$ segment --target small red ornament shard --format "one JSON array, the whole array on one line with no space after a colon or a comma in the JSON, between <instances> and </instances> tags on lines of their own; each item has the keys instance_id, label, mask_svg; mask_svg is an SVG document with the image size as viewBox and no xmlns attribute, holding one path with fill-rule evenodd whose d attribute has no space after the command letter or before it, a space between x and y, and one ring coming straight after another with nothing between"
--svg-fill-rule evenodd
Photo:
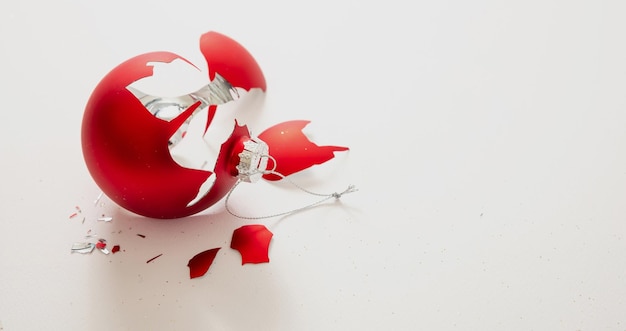
<instances>
[{"instance_id":1,"label":"small red ornament shard","mask_svg":"<svg viewBox=\"0 0 626 331\"><path fill-rule=\"evenodd\" d=\"M203 276L208 270L215 259L216 255L220 249L219 247L204 251L196 255L190 259L187 266L189 267L190 271L190 279L191 279Z\"/></svg>"},{"instance_id":2,"label":"small red ornament shard","mask_svg":"<svg viewBox=\"0 0 626 331\"><path fill-rule=\"evenodd\" d=\"M301 131L310 121L302 120L296 120L280 123L267 129L257 137L267 143L269 147L270 154L276 161L276 165L274 171L285 176L295 173L308 168L312 166L321 164L333 158L336 151L347 151L348 147L332 146L319 146L309 140ZM267 174L262 177L268 180L278 180L282 178L274 174ZM268 169L274 168L274 163L271 159L268 164Z\"/></svg>"},{"instance_id":3,"label":"small red ornament shard","mask_svg":"<svg viewBox=\"0 0 626 331\"><path fill-rule=\"evenodd\" d=\"M114 254L120 251L120 245L116 245L112 248L111 252Z\"/></svg>"},{"instance_id":4,"label":"small red ornament shard","mask_svg":"<svg viewBox=\"0 0 626 331\"><path fill-rule=\"evenodd\" d=\"M96 242L95 247L103 253L103 254L108 255L110 252L108 248L107 249L107 244L105 239L99 239L97 243Z\"/></svg>"},{"instance_id":5,"label":"small red ornament shard","mask_svg":"<svg viewBox=\"0 0 626 331\"><path fill-rule=\"evenodd\" d=\"M239 251L242 257L242 265L248 263L264 263L269 262L269 258L268 254L269 246L273 233L268 230L264 225L247 225L239 228L234 231L231 243L231 248Z\"/></svg>"},{"instance_id":6,"label":"small red ornament shard","mask_svg":"<svg viewBox=\"0 0 626 331\"><path fill-rule=\"evenodd\" d=\"M101 239L99 239L99 240L96 244L96 248L100 250L105 249L107 245L105 240Z\"/></svg>"},{"instance_id":7,"label":"small red ornament shard","mask_svg":"<svg viewBox=\"0 0 626 331\"><path fill-rule=\"evenodd\" d=\"M164 254L160 254L146 261L146 263L149 263L162 256Z\"/></svg>"}]
</instances>

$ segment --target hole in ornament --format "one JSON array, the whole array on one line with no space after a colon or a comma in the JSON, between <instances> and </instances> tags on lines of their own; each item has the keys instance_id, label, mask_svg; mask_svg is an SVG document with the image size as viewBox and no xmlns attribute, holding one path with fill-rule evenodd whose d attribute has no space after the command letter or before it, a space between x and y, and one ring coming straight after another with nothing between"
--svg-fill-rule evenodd
<instances>
[{"instance_id":1,"label":"hole in ornament","mask_svg":"<svg viewBox=\"0 0 626 331\"><path fill-rule=\"evenodd\" d=\"M200 102L199 106L188 119L182 123L168 141L168 147L173 160L179 165L186 168L213 172L221 144L229 135L225 135L216 147L208 144L205 135L209 126L215 115L216 108L209 106L224 104L239 98L239 93L231 84L218 74L209 83L208 75L186 61L179 58L169 62L149 62L145 65L153 67L153 75L137 80L126 87L134 96L138 98L149 112L157 118L170 122L196 103ZM199 186L197 196L186 206L190 206L196 203L209 192L215 181L214 173L203 183Z\"/></svg>"},{"instance_id":2,"label":"hole in ornament","mask_svg":"<svg viewBox=\"0 0 626 331\"><path fill-rule=\"evenodd\" d=\"M197 116L210 105L220 105L239 98L237 90L220 75L216 74L212 82L208 82L207 77L196 67L181 59L176 59L171 62L149 62L145 65L153 67L153 75L138 80L128 85L127 89L137 97L151 114L164 121L171 121L196 102L200 102L200 106L194 112L178 129L170 138L168 145L173 148L186 137L188 127L193 118L202 117L205 129L209 118L207 113L203 116ZM197 168L186 164L184 160L175 160L181 165L190 168Z\"/></svg>"}]
</instances>

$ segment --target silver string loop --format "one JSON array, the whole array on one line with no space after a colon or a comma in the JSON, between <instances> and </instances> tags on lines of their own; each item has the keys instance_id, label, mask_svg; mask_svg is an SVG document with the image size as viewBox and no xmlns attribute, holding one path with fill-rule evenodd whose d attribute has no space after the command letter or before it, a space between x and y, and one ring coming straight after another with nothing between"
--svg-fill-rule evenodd
<instances>
[{"instance_id":1,"label":"silver string loop","mask_svg":"<svg viewBox=\"0 0 626 331\"><path fill-rule=\"evenodd\" d=\"M265 174L272 174L280 177L286 180L291 184L302 191L311 195L323 197L323 199L300 208L298 208L288 211L265 216L256 217L239 215L231 210L228 203L232 194L235 189L242 181L238 180L234 186L229 191L225 199L225 208L229 214L235 217L243 219L254 220L273 218L290 214L305 210L321 204L326 201L333 198L339 199L346 194L358 191L358 189L353 185L349 185L343 192L334 192L330 194L320 194L306 189L294 182L282 174L274 171L275 167L271 170L266 170L261 173Z\"/></svg>"}]
</instances>

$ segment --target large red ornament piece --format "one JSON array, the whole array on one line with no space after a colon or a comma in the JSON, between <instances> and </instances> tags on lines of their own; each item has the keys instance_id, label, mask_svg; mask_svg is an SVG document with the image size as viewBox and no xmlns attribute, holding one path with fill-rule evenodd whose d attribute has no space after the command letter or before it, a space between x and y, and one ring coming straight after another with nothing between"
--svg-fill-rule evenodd
<instances>
[{"instance_id":1,"label":"large red ornament piece","mask_svg":"<svg viewBox=\"0 0 626 331\"><path fill-rule=\"evenodd\" d=\"M310 121L300 120L296 120L281 123L267 129L257 137L267 143L269 147L270 154L276 162L275 167L271 159L268 168L285 176L295 173L308 168L314 165L321 164L333 158L336 151L347 151L348 147L330 146L319 146L310 141L303 133L302 130ZM278 180L282 178L274 174L267 174L262 177L268 180Z\"/></svg>"},{"instance_id":2,"label":"large red ornament piece","mask_svg":"<svg viewBox=\"0 0 626 331\"><path fill-rule=\"evenodd\" d=\"M119 65L103 78L92 93L85 110L82 125L82 145L84 157L89 171L96 182L106 195L121 206L135 213L154 218L178 218L194 214L207 208L225 196L238 179L231 174L229 163L236 145L241 144L249 134L248 128L236 124L230 137L222 144L213 172L204 170L186 168L175 162L169 150L171 139L200 107L208 107L210 111L206 125L207 129L216 109L210 98L194 102L171 118L160 118L151 112L129 87L134 82L153 75L153 63L169 63L176 60L188 61L178 55L167 52L152 52L134 57ZM255 60L241 45L226 36L210 31L201 38L201 50L207 60L212 83L227 89L232 86L245 89L258 88L265 90L266 86L262 72ZM200 187L214 174L215 182L207 192L199 196ZM227 96L219 104L233 100Z\"/></svg>"}]
</instances>

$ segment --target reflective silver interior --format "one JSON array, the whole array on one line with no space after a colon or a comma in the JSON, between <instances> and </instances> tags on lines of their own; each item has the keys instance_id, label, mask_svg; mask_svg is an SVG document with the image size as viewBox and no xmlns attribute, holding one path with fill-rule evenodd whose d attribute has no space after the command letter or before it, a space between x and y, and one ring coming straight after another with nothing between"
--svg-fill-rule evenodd
<instances>
[{"instance_id":1,"label":"reflective silver interior","mask_svg":"<svg viewBox=\"0 0 626 331\"><path fill-rule=\"evenodd\" d=\"M130 86L127 87L142 103L150 113L161 120L170 121L178 116L187 108L198 101L202 104L195 110L194 114L204 109L210 105L220 105L239 98L239 94L233 86L220 75L216 74L214 79L208 84L195 92L186 95L175 97L162 97L150 95ZM193 116L193 114L170 138L168 143L170 148L174 147L177 143L181 141Z\"/></svg>"}]
</instances>

